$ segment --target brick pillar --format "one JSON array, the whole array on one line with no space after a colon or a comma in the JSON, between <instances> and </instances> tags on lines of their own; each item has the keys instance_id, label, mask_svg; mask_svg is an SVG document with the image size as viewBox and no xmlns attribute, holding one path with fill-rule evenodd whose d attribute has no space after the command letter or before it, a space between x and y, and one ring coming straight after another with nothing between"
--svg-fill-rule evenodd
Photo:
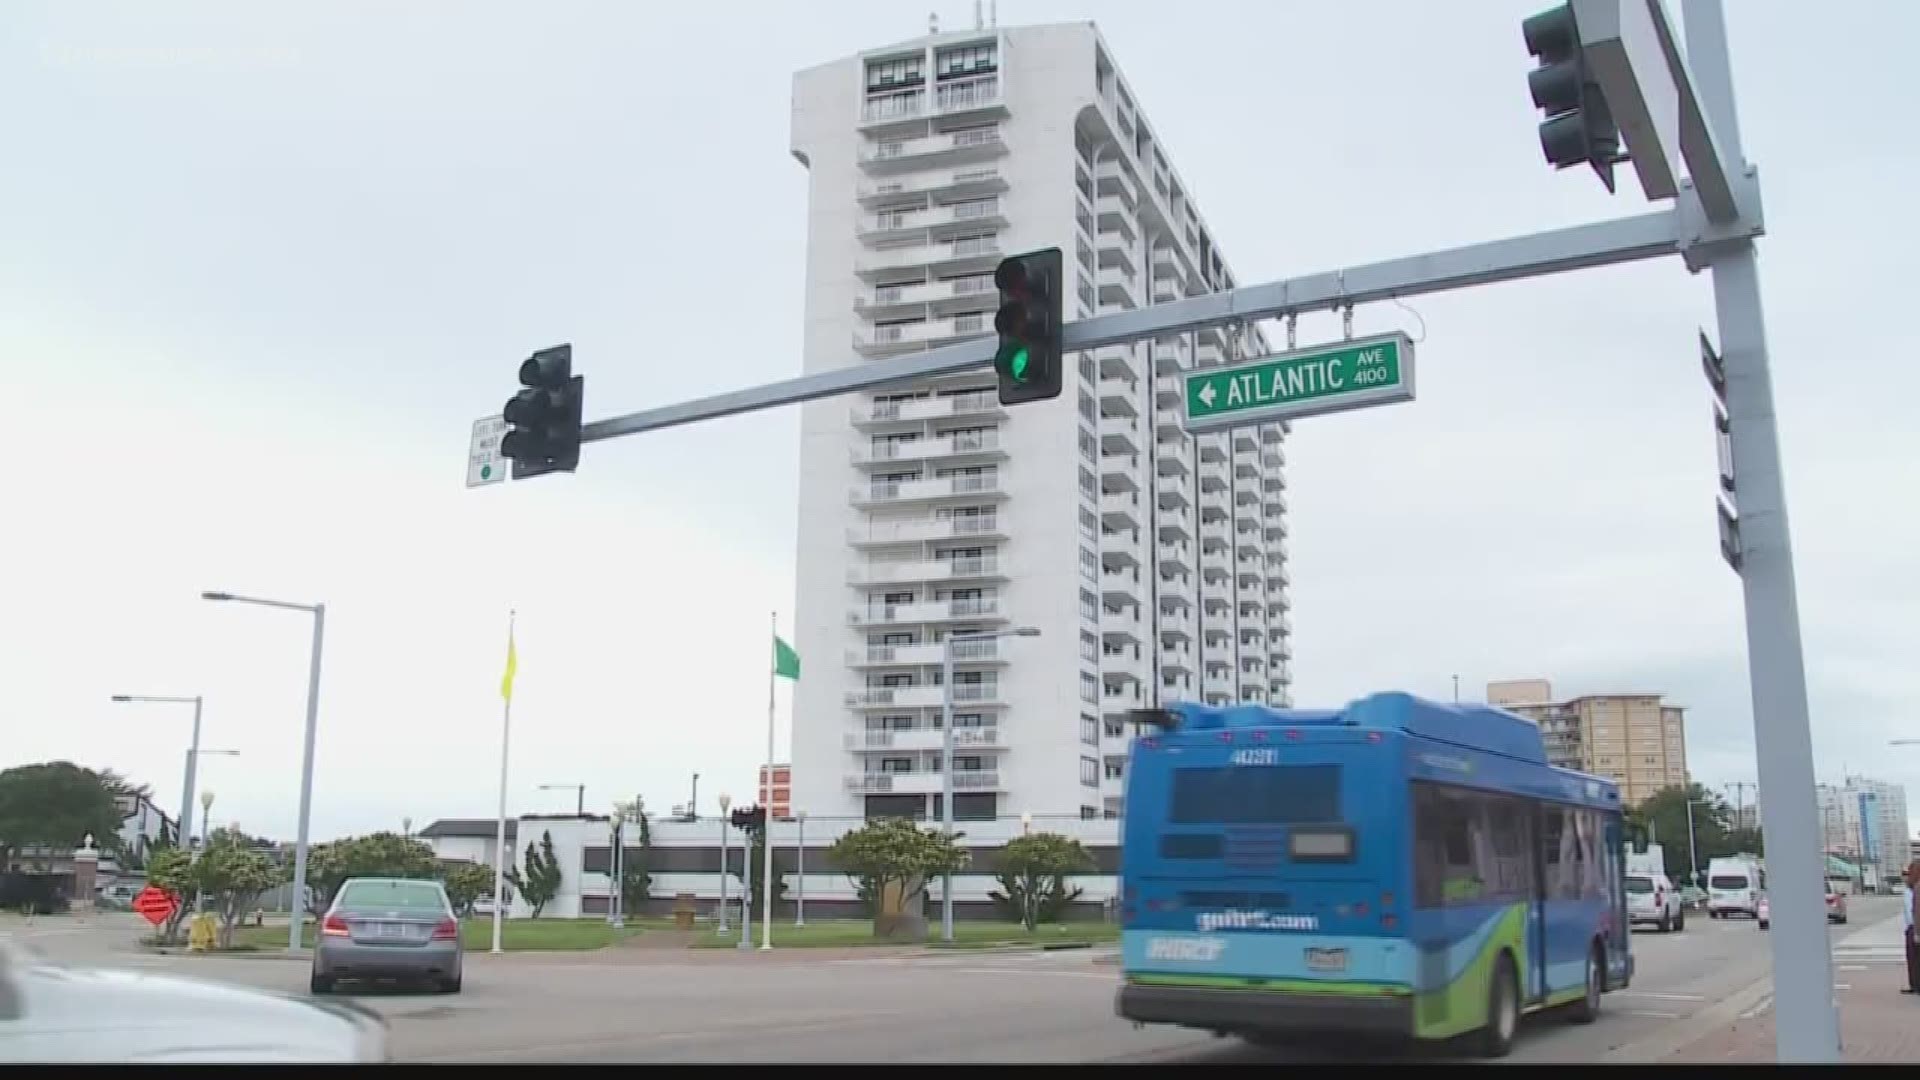
<instances>
[{"instance_id":1,"label":"brick pillar","mask_svg":"<svg viewBox=\"0 0 1920 1080\"><path fill-rule=\"evenodd\" d=\"M99 853L89 843L74 851L72 858L73 872L73 883L71 905L73 913L80 915L90 914L94 911L95 885L97 876Z\"/></svg>"}]
</instances>

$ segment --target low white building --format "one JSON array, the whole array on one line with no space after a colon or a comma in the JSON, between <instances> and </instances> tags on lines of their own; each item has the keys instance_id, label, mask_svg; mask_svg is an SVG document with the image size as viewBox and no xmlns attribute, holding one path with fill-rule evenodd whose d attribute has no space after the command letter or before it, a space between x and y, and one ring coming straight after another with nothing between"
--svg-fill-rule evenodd
<instances>
[{"instance_id":1,"label":"low white building","mask_svg":"<svg viewBox=\"0 0 1920 1080\"><path fill-rule=\"evenodd\" d=\"M1079 840L1095 858L1095 869L1068 881L1083 891L1075 906L1076 917L1098 917L1118 895L1119 821L1063 815L955 823L972 855L973 869L954 876L955 916L963 918L994 918L999 913L988 895L998 888L992 864L992 852L1027 830L1056 832ZM648 914L668 914L684 895L702 916L711 914L723 891L736 904L744 884L744 833L715 817L694 820L650 818ZM560 892L545 908L542 916L563 918L606 913L611 885L609 819L603 815L529 815L507 821L514 866L523 863L526 846L550 835L561 870ZM775 869L783 886L778 911L788 914L804 893L808 913L827 918L861 914L854 882L831 863L827 849L845 833L866 823L857 817L772 821ZM417 833L442 859L467 859L492 866L496 827L493 819L442 819ZM518 896L509 910L511 917L529 917L532 911ZM940 881L928 884L927 901L936 905L941 900ZM628 853L638 852L631 823L624 832ZM755 904L761 897L759 863L753 867ZM723 832L726 838L727 870L723 878L720 857Z\"/></svg>"}]
</instances>

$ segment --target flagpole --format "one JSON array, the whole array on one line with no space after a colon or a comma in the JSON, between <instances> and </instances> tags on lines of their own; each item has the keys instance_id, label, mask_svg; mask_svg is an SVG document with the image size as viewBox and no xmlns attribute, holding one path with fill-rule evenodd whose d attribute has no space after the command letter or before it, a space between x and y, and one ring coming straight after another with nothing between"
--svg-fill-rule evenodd
<instances>
[{"instance_id":1,"label":"flagpole","mask_svg":"<svg viewBox=\"0 0 1920 1080\"><path fill-rule=\"evenodd\" d=\"M514 640L514 625L517 613L510 610L509 631L508 670L503 685L503 708L500 774L496 828L496 850L492 913L491 953L502 953L502 912L504 905L505 869L507 864L506 825L510 722L512 697L511 682L516 664Z\"/></svg>"},{"instance_id":2,"label":"flagpole","mask_svg":"<svg viewBox=\"0 0 1920 1080\"><path fill-rule=\"evenodd\" d=\"M774 847L771 834L773 830L772 793L775 746L775 692L778 664L777 648L778 634L777 612L773 612L770 617L775 655L769 656L767 732L766 760L763 770L762 786L763 794L761 804L764 810L763 839L764 856L763 869L763 928L761 950L770 950L773 919L773 855Z\"/></svg>"}]
</instances>

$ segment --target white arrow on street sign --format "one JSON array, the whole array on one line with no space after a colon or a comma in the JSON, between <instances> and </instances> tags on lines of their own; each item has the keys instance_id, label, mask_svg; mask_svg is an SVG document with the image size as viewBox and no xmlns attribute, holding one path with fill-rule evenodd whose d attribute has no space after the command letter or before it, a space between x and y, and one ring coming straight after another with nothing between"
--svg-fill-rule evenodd
<instances>
[{"instance_id":1,"label":"white arrow on street sign","mask_svg":"<svg viewBox=\"0 0 1920 1080\"><path fill-rule=\"evenodd\" d=\"M1197 395L1204 404L1210 408L1213 406L1216 395L1216 391L1213 383L1208 383L1197 392Z\"/></svg>"},{"instance_id":2,"label":"white arrow on street sign","mask_svg":"<svg viewBox=\"0 0 1920 1080\"><path fill-rule=\"evenodd\" d=\"M503 417L495 416L478 419L473 424L469 452L466 486L470 488L506 481L508 471L500 450L501 437L509 429Z\"/></svg>"}]
</instances>

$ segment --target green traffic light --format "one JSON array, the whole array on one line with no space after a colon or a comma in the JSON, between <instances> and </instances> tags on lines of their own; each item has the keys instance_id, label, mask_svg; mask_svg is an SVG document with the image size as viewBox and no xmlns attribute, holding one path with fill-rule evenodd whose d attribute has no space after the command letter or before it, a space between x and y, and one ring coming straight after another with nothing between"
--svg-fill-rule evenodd
<instances>
[{"instance_id":1,"label":"green traffic light","mask_svg":"<svg viewBox=\"0 0 1920 1080\"><path fill-rule=\"evenodd\" d=\"M1018 346L1008 354L1005 364L1006 370L1015 381L1022 382L1027 381L1030 364L1030 350L1024 346Z\"/></svg>"}]
</instances>

